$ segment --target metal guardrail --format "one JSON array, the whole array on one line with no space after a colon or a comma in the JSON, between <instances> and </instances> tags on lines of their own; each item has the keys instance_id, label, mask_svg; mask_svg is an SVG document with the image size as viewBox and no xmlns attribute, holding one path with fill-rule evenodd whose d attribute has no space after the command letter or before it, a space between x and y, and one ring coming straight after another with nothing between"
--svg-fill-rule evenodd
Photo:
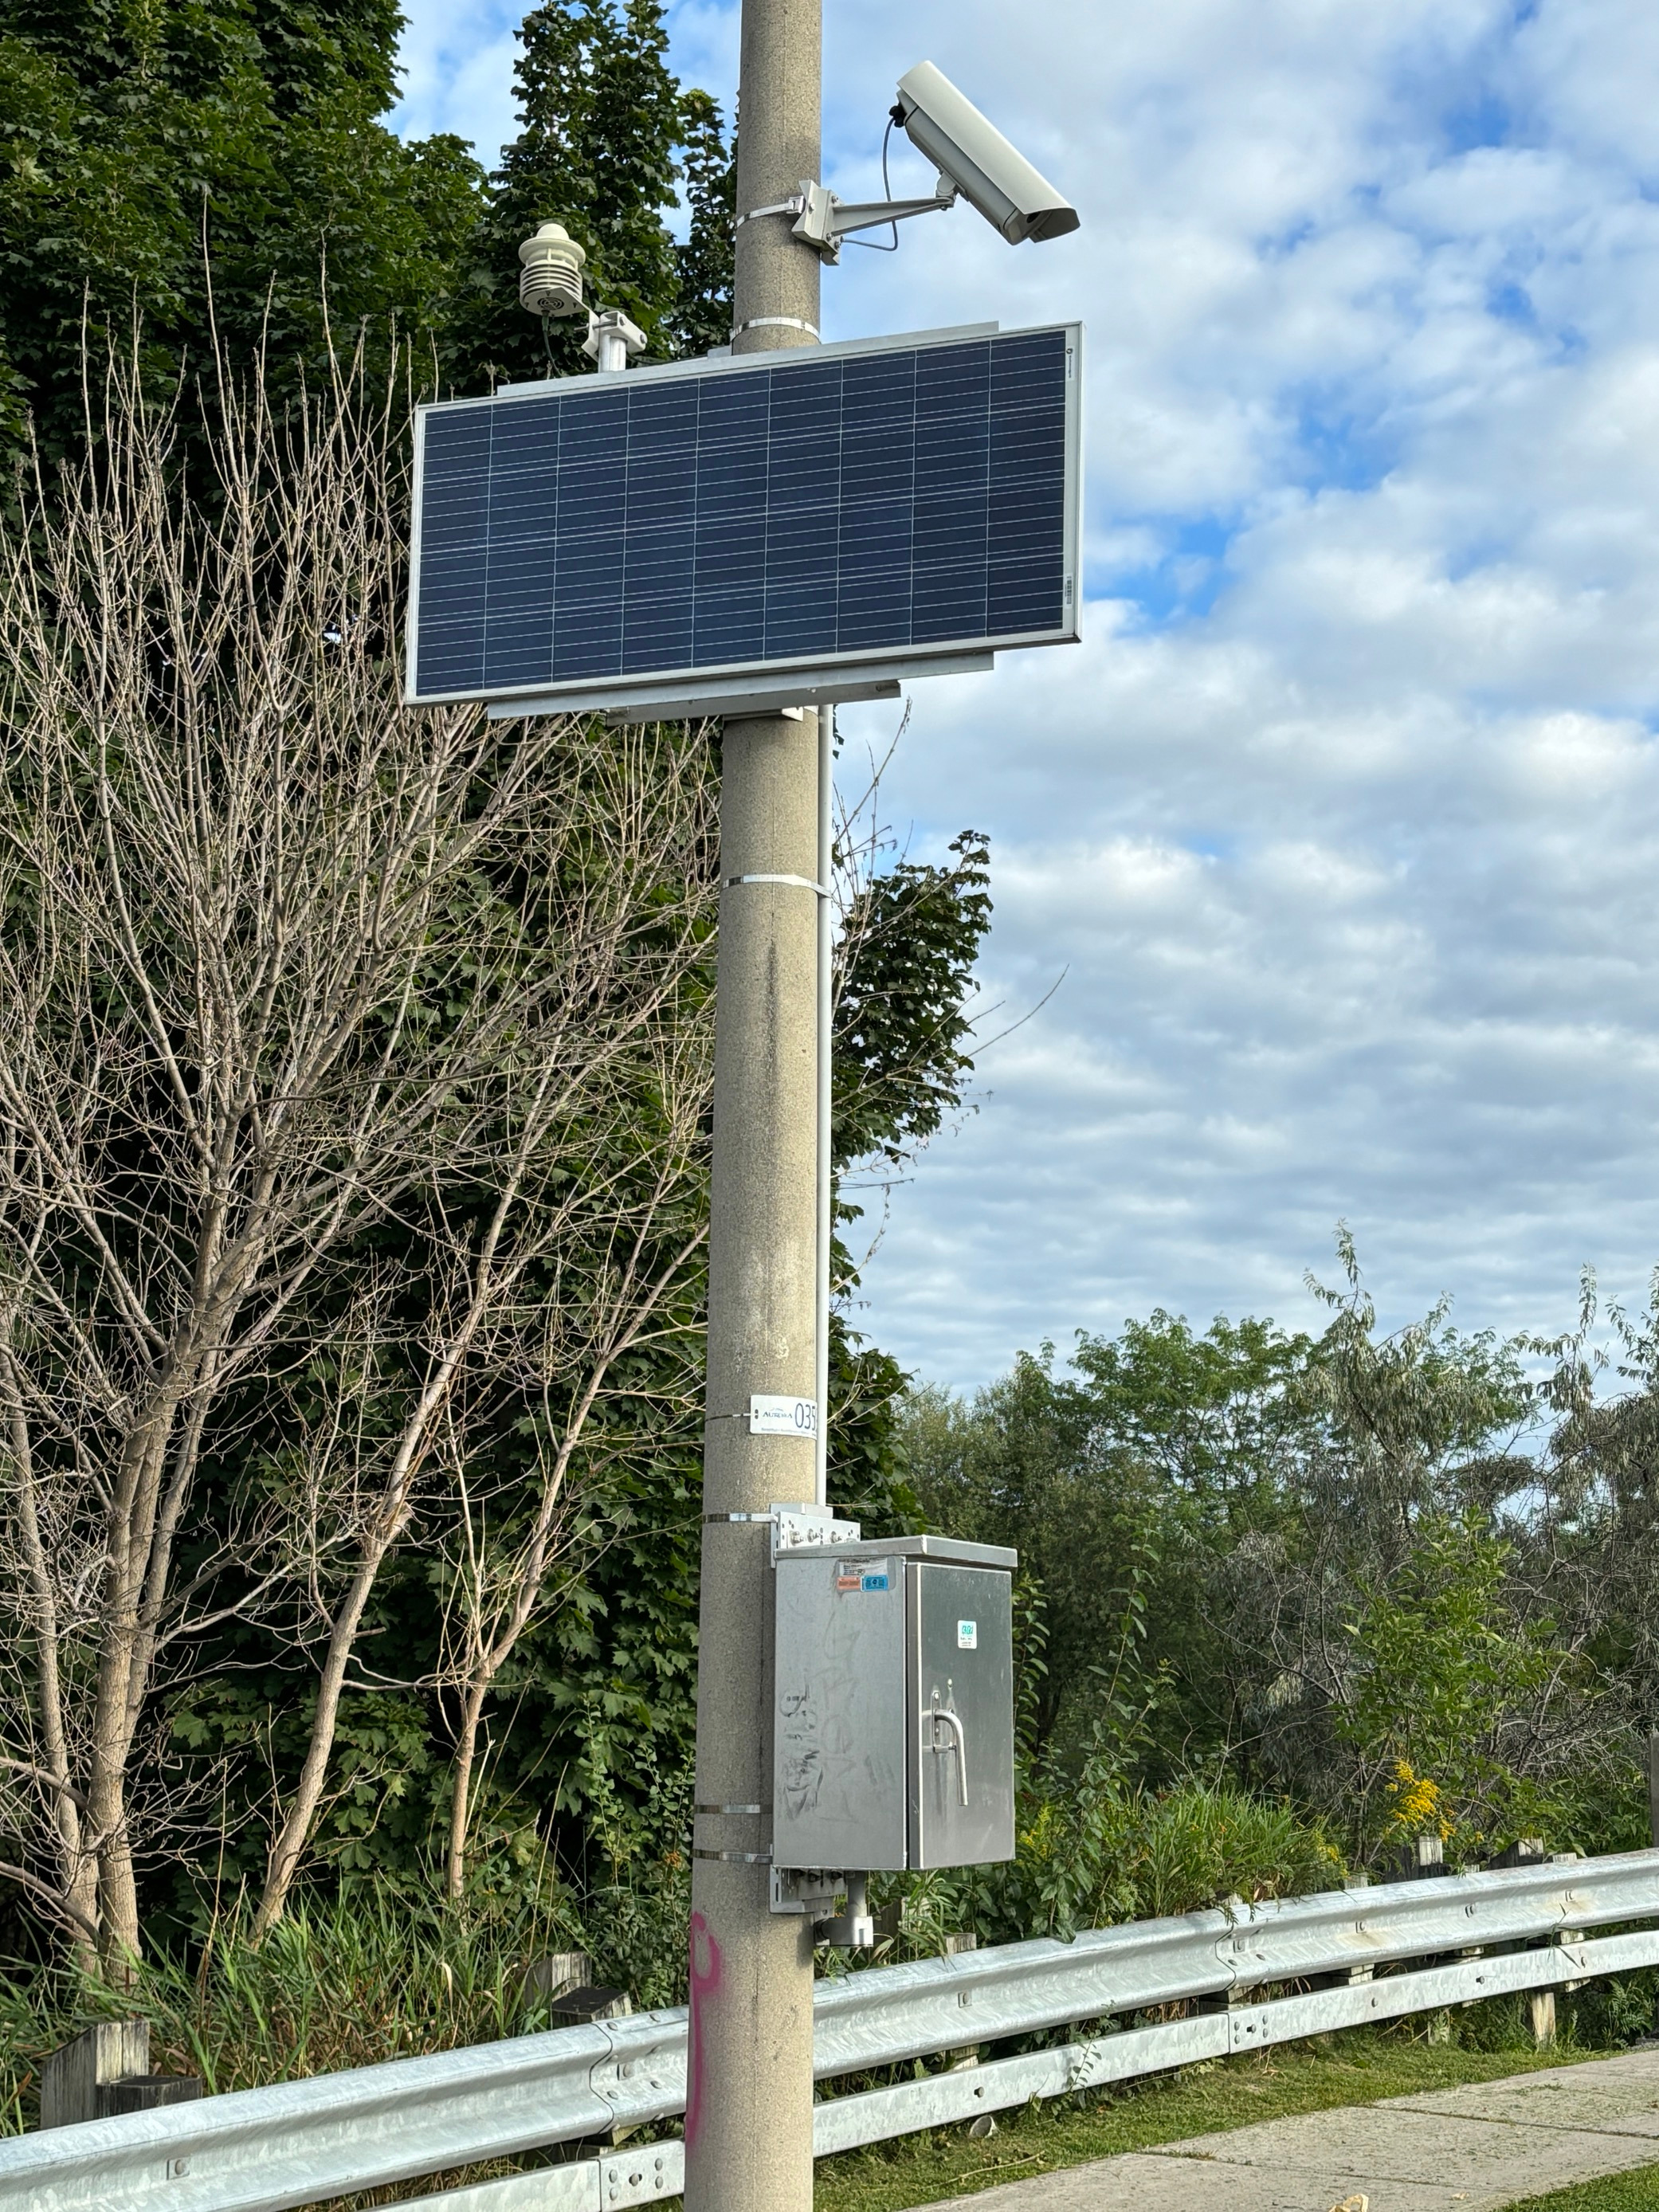
<instances>
[{"instance_id":1,"label":"metal guardrail","mask_svg":"<svg viewBox=\"0 0 1659 2212\"><path fill-rule=\"evenodd\" d=\"M1363 1888L1091 1931L1068 1944L1043 1940L860 1972L817 1985L814 2073L824 2081L927 2055L1198 2002L1189 2016L1099 2033L1054 2047L819 2101L814 2121L818 2154L1165 2069L1357 2024L1659 1964L1659 1929L1628 1925L1659 1918L1659 1849L1611 1856ZM500 2157L652 2127L684 2109L686 2014L677 2008L328 2075L0 2142L0 2212L276 2212ZM421 2212L597 2212L663 2200L683 2187L683 2145L672 2139L644 2142L420 2200Z\"/></svg>"}]
</instances>

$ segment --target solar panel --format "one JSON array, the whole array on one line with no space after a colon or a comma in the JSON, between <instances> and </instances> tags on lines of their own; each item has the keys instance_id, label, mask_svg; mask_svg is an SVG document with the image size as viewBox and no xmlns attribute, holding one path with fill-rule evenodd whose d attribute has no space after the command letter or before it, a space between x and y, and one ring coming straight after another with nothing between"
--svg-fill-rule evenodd
<instances>
[{"instance_id":1,"label":"solar panel","mask_svg":"<svg viewBox=\"0 0 1659 2212\"><path fill-rule=\"evenodd\" d=\"M559 380L422 408L418 419L407 696L416 702L538 696L625 700L669 683L769 675L805 679L851 669L893 672L1004 647L1075 639L1079 329L1064 325L1012 332L938 333Z\"/></svg>"}]
</instances>

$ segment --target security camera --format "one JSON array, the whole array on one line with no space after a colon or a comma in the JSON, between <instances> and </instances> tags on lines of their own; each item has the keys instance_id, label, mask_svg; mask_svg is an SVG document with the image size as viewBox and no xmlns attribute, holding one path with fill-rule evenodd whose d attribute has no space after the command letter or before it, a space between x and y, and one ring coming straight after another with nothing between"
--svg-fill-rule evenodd
<instances>
[{"instance_id":1,"label":"security camera","mask_svg":"<svg viewBox=\"0 0 1659 2212\"><path fill-rule=\"evenodd\" d=\"M915 144L1011 244L1059 237L1079 228L1079 215L932 62L923 61L901 78L893 117Z\"/></svg>"}]
</instances>

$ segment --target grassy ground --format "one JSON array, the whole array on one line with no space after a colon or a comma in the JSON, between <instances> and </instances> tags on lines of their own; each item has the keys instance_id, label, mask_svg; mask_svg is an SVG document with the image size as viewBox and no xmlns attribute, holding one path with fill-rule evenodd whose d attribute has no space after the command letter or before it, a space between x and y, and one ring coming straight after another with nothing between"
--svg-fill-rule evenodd
<instances>
[{"instance_id":1,"label":"grassy ground","mask_svg":"<svg viewBox=\"0 0 1659 2212\"><path fill-rule=\"evenodd\" d=\"M1101 2157L1285 2116L1496 2078L1607 2053L1565 2049L1534 2054L1528 2049L1472 2050L1388 2033L1351 2033L1186 2069L1178 2074L1000 2116L995 2137L975 2142L960 2127L844 2154L818 2163L815 2212L895 2212ZM1659 2212L1658 2173L1646 2177L1647 2194L1624 2198L1576 2190L1539 2202L1552 2212ZM1637 2185L1628 2180L1596 2185L1609 2191Z\"/></svg>"},{"instance_id":2,"label":"grassy ground","mask_svg":"<svg viewBox=\"0 0 1659 2212\"><path fill-rule=\"evenodd\" d=\"M1654 2165L1530 2199L1510 2209L1510 2212L1659 2212L1659 2165Z\"/></svg>"}]
</instances>

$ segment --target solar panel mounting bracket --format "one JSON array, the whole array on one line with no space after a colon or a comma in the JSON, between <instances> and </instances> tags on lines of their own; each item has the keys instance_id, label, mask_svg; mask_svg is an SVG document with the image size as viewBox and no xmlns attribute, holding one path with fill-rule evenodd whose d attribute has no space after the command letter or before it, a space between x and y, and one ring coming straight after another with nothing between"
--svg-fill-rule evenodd
<instances>
[{"instance_id":1,"label":"solar panel mounting bracket","mask_svg":"<svg viewBox=\"0 0 1659 2212\"><path fill-rule=\"evenodd\" d=\"M647 684L612 683L603 686L574 684L532 696L492 700L486 709L490 720L508 720L529 714L603 713L612 724L772 715L805 708L897 699L906 681L939 675L989 672L995 665L994 653L980 652L921 656L894 665L775 671L750 677L726 675Z\"/></svg>"},{"instance_id":2,"label":"solar panel mounting bracket","mask_svg":"<svg viewBox=\"0 0 1659 2212\"><path fill-rule=\"evenodd\" d=\"M595 361L602 373L614 373L626 368L630 360L645 351L648 342L644 332L621 310L613 308L588 313L587 334L581 349L586 356Z\"/></svg>"}]
</instances>

